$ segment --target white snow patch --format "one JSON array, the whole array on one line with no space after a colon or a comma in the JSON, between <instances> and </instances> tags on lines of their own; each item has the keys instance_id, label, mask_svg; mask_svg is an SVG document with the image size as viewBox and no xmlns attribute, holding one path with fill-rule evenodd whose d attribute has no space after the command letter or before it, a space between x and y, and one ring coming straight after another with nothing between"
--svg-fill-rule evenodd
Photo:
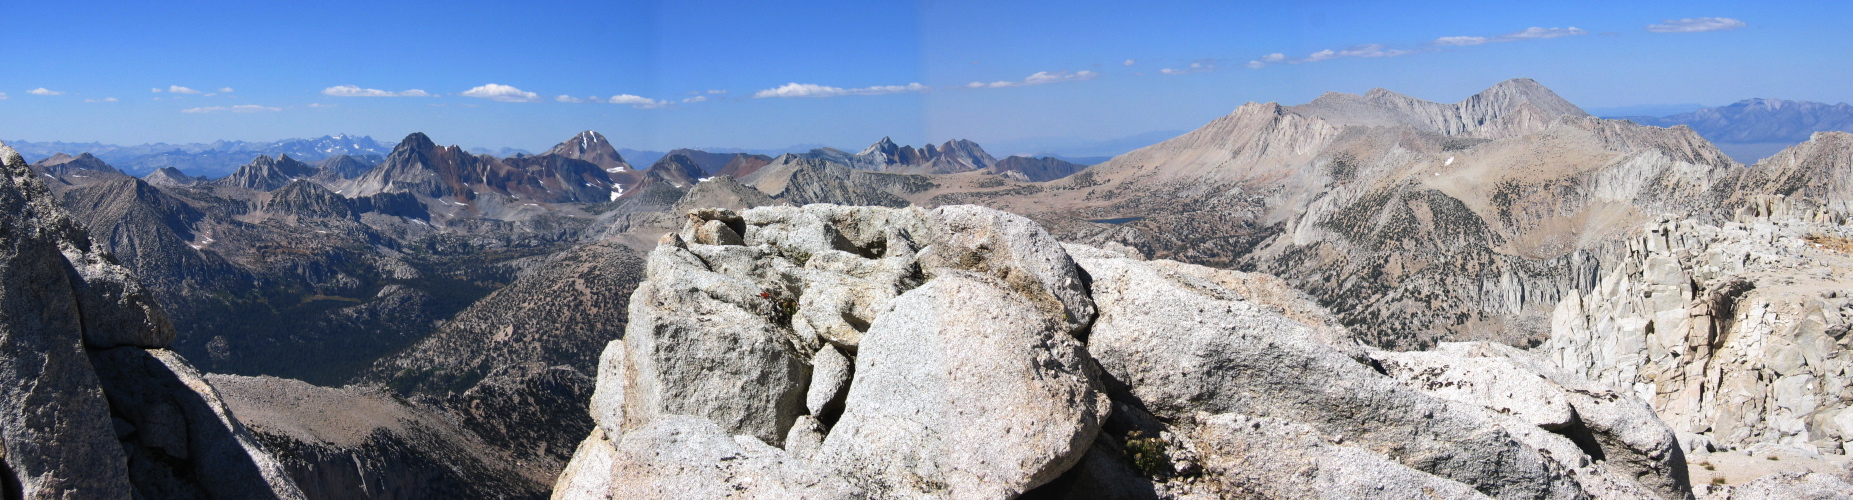
<instances>
[{"instance_id":1,"label":"white snow patch","mask_svg":"<svg viewBox=\"0 0 1853 500\"><path fill-rule=\"evenodd\" d=\"M1455 157L1451 156L1444 162L1444 166L1448 166L1450 165L1455 161Z\"/></svg>"}]
</instances>

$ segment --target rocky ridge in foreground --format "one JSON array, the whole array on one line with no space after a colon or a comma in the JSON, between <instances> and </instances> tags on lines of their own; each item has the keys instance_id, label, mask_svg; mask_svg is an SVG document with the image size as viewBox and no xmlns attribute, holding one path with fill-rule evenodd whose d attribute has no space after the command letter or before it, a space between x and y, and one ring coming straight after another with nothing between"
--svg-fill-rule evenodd
<instances>
[{"instance_id":1,"label":"rocky ridge in foreground","mask_svg":"<svg viewBox=\"0 0 1853 500\"><path fill-rule=\"evenodd\" d=\"M1410 496L1547 498L1602 497L1690 497L1684 458L1671 432L1635 397L1588 382L1514 349L1488 344L1447 344L1436 352L1389 353L1362 346L1325 311L1275 278L1163 261L1143 261L1112 251L1059 244L1037 225L1016 215L969 206L897 209L815 205L698 212L649 255L645 280L633 295L626 336L606 347L590 412L597 424L555 486L555 498L768 496L989 498Z\"/></svg>"},{"instance_id":2,"label":"rocky ridge in foreground","mask_svg":"<svg viewBox=\"0 0 1853 500\"><path fill-rule=\"evenodd\" d=\"M303 498L275 461L228 410L215 389L181 357L165 349L176 335L165 314L130 272L94 246L89 237L53 200L47 187L14 150L0 144L0 248L0 416L0 493L9 498Z\"/></svg>"}]
</instances>

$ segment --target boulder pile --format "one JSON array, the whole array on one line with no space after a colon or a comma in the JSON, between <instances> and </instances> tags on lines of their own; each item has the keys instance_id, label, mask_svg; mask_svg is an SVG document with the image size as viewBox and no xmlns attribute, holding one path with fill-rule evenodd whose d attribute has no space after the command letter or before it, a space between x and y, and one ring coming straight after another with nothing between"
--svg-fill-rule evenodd
<instances>
[{"instance_id":1,"label":"boulder pile","mask_svg":"<svg viewBox=\"0 0 1853 500\"><path fill-rule=\"evenodd\" d=\"M1685 461L1672 431L1635 395L1588 382L1517 349L1482 343L1447 344L1431 352L1386 352L1365 347L1314 302L1270 276L1138 258L1129 252L1061 244L1025 217L973 206L898 209L814 205L733 211L696 210L648 256L646 278L632 296L625 338L610 343L602 356L591 412L596 424L555 486L554 498L715 497L893 498L1410 497L1580 498L1584 496L1690 498Z\"/></svg>"}]
</instances>

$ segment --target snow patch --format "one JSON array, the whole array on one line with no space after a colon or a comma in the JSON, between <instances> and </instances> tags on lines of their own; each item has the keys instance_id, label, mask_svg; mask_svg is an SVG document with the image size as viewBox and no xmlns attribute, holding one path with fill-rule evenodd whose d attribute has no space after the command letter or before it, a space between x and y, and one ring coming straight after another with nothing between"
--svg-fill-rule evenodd
<instances>
[{"instance_id":1,"label":"snow patch","mask_svg":"<svg viewBox=\"0 0 1853 500\"><path fill-rule=\"evenodd\" d=\"M1455 157L1451 156L1444 162L1444 166L1448 166L1450 165L1455 161Z\"/></svg>"}]
</instances>

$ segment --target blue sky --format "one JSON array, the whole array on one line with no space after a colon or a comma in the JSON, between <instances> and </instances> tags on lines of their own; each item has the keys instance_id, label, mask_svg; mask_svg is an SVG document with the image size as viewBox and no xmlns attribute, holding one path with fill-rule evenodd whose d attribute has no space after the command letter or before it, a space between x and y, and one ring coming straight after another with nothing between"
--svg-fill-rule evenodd
<instances>
[{"instance_id":1,"label":"blue sky","mask_svg":"<svg viewBox=\"0 0 1853 500\"><path fill-rule=\"evenodd\" d=\"M911 145L957 138L1004 144L1116 138L1159 130L1190 130L1249 101L1305 102L1328 90L1357 93L1378 87L1451 103L1506 78L1533 77L1586 109L1676 103L1722 104L1753 97L1852 102L1853 3L1845 2L1370 2L1015 2L944 0L909 2L196 2L40 2L0 0L0 93L0 138L118 143L270 140L347 132L391 140L422 130L441 143L540 150L587 128L603 132L622 148L774 147L813 142L857 149L886 135Z\"/></svg>"}]
</instances>

